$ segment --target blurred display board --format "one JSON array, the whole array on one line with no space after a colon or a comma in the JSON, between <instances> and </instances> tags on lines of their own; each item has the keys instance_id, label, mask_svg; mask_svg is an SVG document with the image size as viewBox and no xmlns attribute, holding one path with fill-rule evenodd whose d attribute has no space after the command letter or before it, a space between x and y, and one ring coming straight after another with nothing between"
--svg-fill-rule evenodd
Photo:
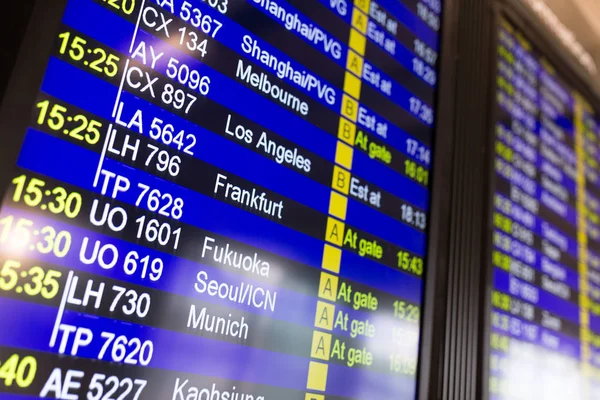
<instances>
[{"instance_id":1,"label":"blurred display board","mask_svg":"<svg viewBox=\"0 0 600 400\"><path fill-rule=\"evenodd\" d=\"M588 100L570 85L570 77L561 75L552 61L548 59L508 20L502 18L497 34L496 118L495 122L492 239L493 290L492 295L490 374L490 399L595 399L600 397L600 133L598 116Z\"/></svg>"}]
</instances>

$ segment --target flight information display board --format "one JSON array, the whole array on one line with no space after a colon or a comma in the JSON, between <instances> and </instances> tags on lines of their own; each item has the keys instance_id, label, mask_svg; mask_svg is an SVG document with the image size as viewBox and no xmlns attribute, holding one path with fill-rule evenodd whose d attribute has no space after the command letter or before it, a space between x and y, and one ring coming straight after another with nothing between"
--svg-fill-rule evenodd
<instances>
[{"instance_id":1,"label":"flight information display board","mask_svg":"<svg viewBox=\"0 0 600 400\"><path fill-rule=\"evenodd\" d=\"M493 272L489 386L491 399L597 399L600 395L600 216L600 130L598 116L589 104L522 33L507 21L503 19L498 30L496 108L497 116L494 145L493 236L492 264Z\"/></svg>"},{"instance_id":2,"label":"flight information display board","mask_svg":"<svg viewBox=\"0 0 600 400\"><path fill-rule=\"evenodd\" d=\"M28 131L2 133L25 136L16 166L8 182L0 216L0 398L5 399L43 398L103 400L167 399L254 400L414 399L416 395L431 160L441 5L438 0L152 0L65 0L60 26L46 35L54 41L38 96L32 104Z\"/></svg>"}]
</instances>

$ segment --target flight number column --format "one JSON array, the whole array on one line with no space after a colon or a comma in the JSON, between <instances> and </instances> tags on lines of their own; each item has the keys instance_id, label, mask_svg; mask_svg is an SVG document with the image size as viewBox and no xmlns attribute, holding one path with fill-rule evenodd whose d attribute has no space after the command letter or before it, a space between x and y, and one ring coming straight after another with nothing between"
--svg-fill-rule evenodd
<instances>
[{"instance_id":1,"label":"flight number column","mask_svg":"<svg viewBox=\"0 0 600 400\"><path fill-rule=\"evenodd\" d=\"M530 288L532 292L538 290L531 285L535 282L534 266L538 256L532 247L534 243L533 236L539 211L533 198L537 184L538 170L533 162L539 141L532 128L540 113L534 104L538 82L537 73L534 65L528 65L523 61L527 54L517 57L519 46L527 46L524 42L519 43L509 32L499 33L498 57L497 62L499 67L496 96L500 118L496 125L494 148L495 152L494 164L496 175L493 220L494 226L492 260L495 280L492 295L492 324L489 386L490 392L499 398L505 398L514 395L507 379L509 360L513 359L520 349L519 362L527 363L526 355L533 350L527 342L536 338L538 329L533 323L537 317L532 296L521 297L517 290L511 290L510 283L499 288L497 275L505 277L507 281ZM530 190L527 194L515 177L527 182ZM522 114L515 114L514 109L522 109ZM519 217L527 214L527 219Z\"/></svg>"},{"instance_id":2,"label":"flight number column","mask_svg":"<svg viewBox=\"0 0 600 400\"><path fill-rule=\"evenodd\" d=\"M72 295L78 286L78 277L70 270L66 283L52 336L48 347L53 348L61 343L60 354L64 353L63 343L71 331L75 332L76 337L83 334L89 335L90 342L97 333L84 328L74 327L61 324L61 318L67 304L78 304ZM128 178L116 175L104 169L104 163L110 150L117 131L116 127L111 123L107 128L104 141L93 184L94 188L101 187L104 195L113 178L114 178L113 198L120 191L127 190L131 185ZM131 67L131 61L137 35L140 28L140 22L145 8L146 0L141 1L112 7L126 15L136 15L135 19L137 22L133 30L130 42L129 53L126 60L114 104L112 116L115 120L126 78ZM93 281L89 280L85 296L95 296L98 304L103 294L104 283L100 282L98 287L93 287ZM123 148L123 152L132 151L137 154L137 147L126 144ZM77 42L84 43L86 41L74 36L69 46L76 47ZM65 37L61 37L65 49L72 35L68 32ZM107 223L111 229L116 230L110 220L105 218L103 223ZM116 214L120 210L113 207L110 215ZM117 291L116 296L123 295L118 291L126 288L112 288ZM96 209L99 201L95 200L92 209ZM127 214L123 211L124 221L127 221ZM106 204L104 209L106 218L106 211L110 208ZM94 221L90 215L90 222L94 225ZM89 65L84 60L84 66ZM151 299L148 297L148 306ZM106 332L102 332L103 338ZM88 50L89 54L94 51Z\"/></svg>"},{"instance_id":3,"label":"flight number column","mask_svg":"<svg viewBox=\"0 0 600 400\"><path fill-rule=\"evenodd\" d=\"M322 263L322 270L319 287L319 296L315 319L315 327L319 329L314 331L311 354L314 361L310 362L308 375L306 400L324 400L325 396L316 392L325 392L327 384L328 364L331 352L333 323L341 260L341 249L343 242L353 159L356 134L356 123L358 116L362 72L366 45L366 33L370 0L356 0L353 12L352 25L349 38L349 48L342 101L335 158L335 162L326 232Z\"/></svg>"}]
</instances>

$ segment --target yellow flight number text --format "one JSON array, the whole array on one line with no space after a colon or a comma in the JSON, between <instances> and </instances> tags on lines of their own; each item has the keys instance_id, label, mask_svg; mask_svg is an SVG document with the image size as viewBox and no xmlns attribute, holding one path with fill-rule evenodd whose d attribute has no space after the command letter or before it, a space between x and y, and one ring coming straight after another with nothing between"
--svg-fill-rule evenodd
<instances>
[{"instance_id":1,"label":"yellow flight number text","mask_svg":"<svg viewBox=\"0 0 600 400\"><path fill-rule=\"evenodd\" d=\"M62 133L76 140L85 142L91 145L96 145L99 141L101 136L100 131L102 127L102 123L98 121L89 118L81 114L76 114L70 113L67 107L57 103L52 104L48 99L37 103L36 107L39 111L37 119L37 124L43 127L47 127L53 131Z\"/></svg>"},{"instance_id":2,"label":"yellow flight number text","mask_svg":"<svg viewBox=\"0 0 600 400\"><path fill-rule=\"evenodd\" d=\"M419 276L423 275L424 265L423 259L413 256L409 253L404 251L399 251L397 254L398 265L397 263L398 268L406 272L409 272Z\"/></svg>"},{"instance_id":3,"label":"yellow flight number text","mask_svg":"<svg viewBox=\"0 0 600 400\"><path fill-rule=\"evenodd\" d=\"M429 171L425 168L419 165L415 162L406 159L405 164L405 175L414 180L424 185L428 185L429 181Z\"/></svg>"},{"instance_id":4,"label":"yellow flight number text","mask_svg":"<svg viewBox=\"0 0 600 400\"><path fill-rule=\"evenodd\" d=\"M39 266L34 266L26 270L22 268L23 266L20 262L13 260L6 260L0 269L0 291L20 293L24 293L29 296L33 297L41 295L44 299L54 299L59 292L60 286L58 280L62 275L62 272L50 269L46 270Z\"/></svg>"},{"instance_id":5,"label":"yellow flight number text","mask_svg":"<svg viewBox=\"0 0 600 400\"><path fill-rule=\"evenodd\" d=\"M7 387L10 387L14 384L21 388L26 388L30 386L35 378L37 370L37 359L31 356L26 356L22 358L17 354L13 354L4 361L0 361L0 385L2 384Z\"/></svg>"},{"instance_id":6,"label":"yellow flight number text","mask_svg":"<svg viewBox=\"0 0 600 400\"><path fill-rule=\"evenodd\" d=\"M72 60L80 63L84 66L92 70L105 75L110 78L114 78L119 73L119 67L120 57L114 54L110 54L104 49L100 47L89 46L87 40L68 31L59 34L58 36L61 41L59 50L60 54L68 56Z\"/></svg>"},{"instance_id":7,"label":"yellow flight number text","mask_svg":"<svg viewBox=\"0 0 600 400\"><path fill-rule=\"evenodd\" d=\"M66 231L57 231L53 226L45 226L39 229L34 228L34 222L28 219L22 218L16 218L12 214L0 219L0 244L11 250L19 251L23 250L37 251L42 254L53 254L58 258L64 258L68 253L71 247L72 239L70 232Z\"/></svg>"},{"instance_id":8,"label":"yellow flight number text","mask_svg":"<svg viewBox=\"0 0 600 400\"><path fill-rule=\"evenodd\" d=\"M29 207L39 208L43 210L47 210L54 214L58 215L63 213L70 219L76 218L80 213L82 206L82 197L80 193L67 191L65 188L59 186L53 187L49 187L44 180L34 178L30 178L25 175L21 175L11 180L15 187L12 200L16 203L24 202Z\"/></svg>"},{"instance_id":9,"label":"yellow flight number text","mask_svg":"<svg viewBox=\"0 0 600 400\"><path fill-rule=\"evenodd\" d=\"M420 308L404 301L395 300L393 304L394 312L394 317L398 319L403 320L410 322L418 323L420 320Z\"/></svg>"}]
</instances>

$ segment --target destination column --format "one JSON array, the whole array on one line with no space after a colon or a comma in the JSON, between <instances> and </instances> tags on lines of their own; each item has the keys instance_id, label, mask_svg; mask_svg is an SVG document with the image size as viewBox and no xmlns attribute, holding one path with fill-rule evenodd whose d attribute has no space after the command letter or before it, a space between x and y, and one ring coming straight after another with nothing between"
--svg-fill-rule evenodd
<instances>
[{"instance_id":1,"label":"destination column","mask_svg":"<svg viewBox=\"0 0 600 400\"><path fill-rule=\"evenodd\" d=\"M324 400L325 396L311 391L325 392L327 383L328 363L331 351L333 323L341 260L341 249L343 242L349 191L355 139L361 88L361 79L366 43L367 16L370 0L355 0L352 22L349 38L349 46L344 83L344 87L336 148L334 172L333 176L326 233L326 242L323 253L321 277L319 287L319 296L315 319L315 329L312 342L311 357L316 360L310 362L307 385L308 392L305 400Z\"/></svg>"}]
</instances>

